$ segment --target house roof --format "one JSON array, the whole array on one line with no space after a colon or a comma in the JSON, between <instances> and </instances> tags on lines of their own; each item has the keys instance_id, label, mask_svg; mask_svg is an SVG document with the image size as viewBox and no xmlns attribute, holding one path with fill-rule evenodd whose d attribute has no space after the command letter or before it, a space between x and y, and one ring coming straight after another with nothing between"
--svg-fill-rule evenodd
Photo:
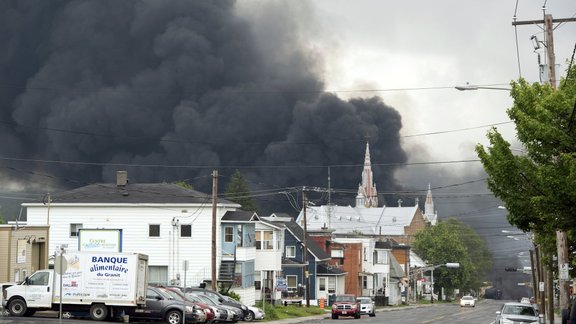
<instances>
[{"instance_id":1,"label":"house roof","mask_svg":"<svg viewBox=\"0 0 576 324\"><path fill-rule=\"evenodd\" d=\"M258 216L255 212L251 211L227 211L223 216L221 220L221 221L226 222L233 222L237 223L242 222L247 222L258 221L260 220Z\"/></svg>"},{"instance_id":2,"label":"house roof","mask_svg":"<svg viewBox=\"0 0 576 324\"><path fill-rule=\"evenodd\" d=\"M207 194L194 190L187 189L176 184L164 183L153 183L135 184L131 183L124 186L118 186L114 183L99 183L81 187L67 191L56 193L51 195L51 204L185 204L189 205L194 204L209 204L211 200L211 196ZM218 204L228 205L234 207L240 207L240 205L225 199L218 199ZM24 203L23 206L33 206L39 203Z\"/></svg>"},{"instance_id":3,"label":"house roof","mask_svg":"<svg viewBox=\"0 0 576 324\"><path fill-rule=\"evenodd\" d=\"M390 255L390 277L393 278L402 278L406 276L404 271L401 266L393 255Z\"/></svg>"},{"instance_id":4,"label":"house roof","mask_svg":"<svg viewBox=\"0 0 576 324\"><path fill-rule=\"evenodd\" d=\"M319 275L326 275L343 276L349 273L337 267L322 263L317 265L317 270L316 274Z\"/></svg>"},{"instance_id":5,"label":"house roof","mask_svg":"<svg viewBox=\"0 0 576 324\"><path fill-rule=\"evenodd\" d=\"M417 205L405 207L376 207L372 208L345 206L324 205L307 207L307 228L310 230L317 230L325 228L329 228L333 229L335 234L346 234L355 231L368 235L403 235L405 227L410 225L419 208ZM303 223L302 211L296 220L299 224Z\"/></svg>"},{"instance_id":6,"label":"house roof","mask_svg":"<svg viewBox=\"0 0 576 324\"><path fill-rule=\"evenodd\" d=\"M273 222L281 223L285 225L287 229L298 241L303 242L304 240L304 232L303 228L298 225L290 216L288 221L285 217L262 217L263 220ZM306 243L309 251L318 261L326 260L330 260L330 255L318 246L318 244L307 235Z\"/></svg>"},{"instance_id":7,"label":"house roof","mask_svg":"<svg viewBox=\"0 0 576 324\"><path fill-rule=\"evenodd\" d=\"M281 263L282 261L282 267L298 267L298 268L307 266L305 265L307 264L294 259L290 259L288 258L282 257Z\"/></svg>"}]
</instances>

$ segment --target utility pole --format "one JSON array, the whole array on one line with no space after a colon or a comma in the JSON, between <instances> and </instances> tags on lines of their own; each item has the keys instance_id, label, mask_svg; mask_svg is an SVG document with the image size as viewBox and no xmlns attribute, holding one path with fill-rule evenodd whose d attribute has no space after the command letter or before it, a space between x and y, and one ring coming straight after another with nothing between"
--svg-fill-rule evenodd
<instances>
[{"instance_id":1,"label":"utility pole","mask_svg":"<svg viewBox=\"0 0 576 324\"><path fill-rule=\"evenodd\" d=\"M217 202L218 180L218 171L214 170L212 174L213 178L212 204L212 231L211 250L212 254L211 261L211 287L213 291L217 291L217 286L216 263L217 253L216 246L217 248L216 241L216 229L217 221L216 223L217 211Z\"/></svg>"},{"instance_id":2,"label":"utility pole","mask_svg":"<svg viewBox=\"0 0 576 324\"><path fill-rule=\"evenodd\" d=\"M556 82L555 59L553 32L554 28L553 23L576 22L576 18L553 19L551 14L545 14L543 20L521 21L513 21L512 25L544 24L546 38L545 43L547 54L548 74L550 86L556 90ZM568 269L569 262L568 257L566 232L562 229L557 229L556 232L558 264L558 269ZM561 314L566 310L570 309L569 283L569 279L564 273L560 273L559 280L559 306ZM550 323L553 323L554 314L553 310L554 300L551 286L548 290L549 294L548 298L549 308L549 317ZM548 269L551 273L552 268Z\"/></svg>"},{"instance_id":3,"label":"utility pole","mask_svg":"<svg viewBox=\"0 0 576 324\"><path fill-rule=\"evenodd\" d=\"M309 267L308 258L307 235L307 227L306 206L307 204L305 192L305 187L302 191L303 209L303 219L304 225L303 227L304 231L303 240L304 248L303 255L304 253L305 273L305 280L306 288L305 286L306 302L306 306L310 308L310 288Z\"/></svg>"}]
</instances>

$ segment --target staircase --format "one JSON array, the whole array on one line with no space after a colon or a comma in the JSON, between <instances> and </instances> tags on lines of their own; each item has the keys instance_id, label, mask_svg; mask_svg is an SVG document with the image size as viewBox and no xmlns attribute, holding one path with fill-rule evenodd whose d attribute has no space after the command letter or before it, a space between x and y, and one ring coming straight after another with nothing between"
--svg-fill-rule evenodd
<instances>
[{"instance_id":1,"label":"staircase","mask_svg":"<svg viewBox=\"0 0 576 324\"><path fill-rule=\"evenodd\" d=\"M221 262L218 279L218 282L221 283L226 286L232 286L235 276L235 261L231 260L222 260Z\"/></svg>"}]
</instances>

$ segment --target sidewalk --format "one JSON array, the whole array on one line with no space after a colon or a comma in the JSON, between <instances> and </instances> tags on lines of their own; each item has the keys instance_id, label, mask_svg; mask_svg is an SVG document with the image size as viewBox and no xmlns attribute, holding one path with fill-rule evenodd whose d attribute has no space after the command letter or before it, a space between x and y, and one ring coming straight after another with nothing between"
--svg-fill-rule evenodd
<instances>
[{"instance_id":1,"label":"sidewalk","mask_svg":"<svg viewBox=\"0 0 576 324\"><path fill-rule=\"evenodd\" d=\"M321 320L326 319L331 319L331 312L328 307L325 314L310 316L301 317L285 319L281 320L265 321L264 323L269 324L290 324ZM376 308L376 313L407 310L424 307L429 307L435 304L412 304L414 305L400 306L387 306L379 308Z\"/></svg>"}]
</instances>

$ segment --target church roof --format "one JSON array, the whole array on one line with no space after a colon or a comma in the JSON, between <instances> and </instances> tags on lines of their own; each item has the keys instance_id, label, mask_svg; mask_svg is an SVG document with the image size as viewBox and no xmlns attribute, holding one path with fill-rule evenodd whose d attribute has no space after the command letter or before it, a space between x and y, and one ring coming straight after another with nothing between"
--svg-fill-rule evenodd
<instances>
[{"instance_id":1,"label":"church roof","mask_svg":"<svg viewBox=\"0 0 576 324\"><path fill-rule=\"evenodd\" d=\"M418 206L398 207L377 207L369 208L345 206L330 206L325 205L319 206L307 207L307 230L319 230L323 228L329 228L333 230L335 234L347 234L353 232L360 232L366 235L404 235L404 227L410 225L419 208ZM297 224L303 224L303 215L301 212L297 219Z\"/></svg>"}]
</instances>

